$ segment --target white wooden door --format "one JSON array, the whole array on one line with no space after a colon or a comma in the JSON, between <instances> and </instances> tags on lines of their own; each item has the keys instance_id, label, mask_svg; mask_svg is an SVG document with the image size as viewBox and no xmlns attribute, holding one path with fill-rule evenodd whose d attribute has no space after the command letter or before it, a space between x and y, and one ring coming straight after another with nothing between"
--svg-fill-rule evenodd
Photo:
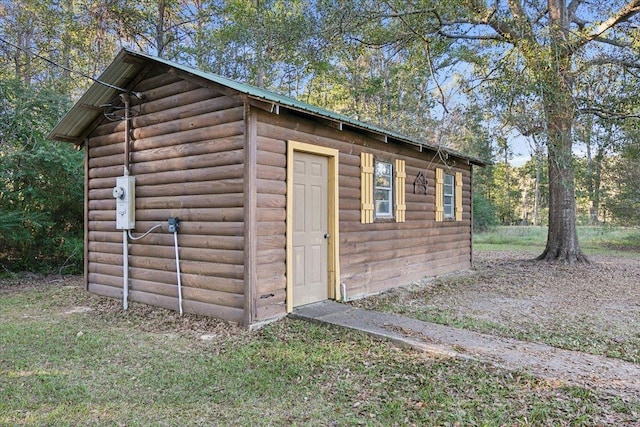
<instances>
[{"instance_id":1,"label":"white wooden door","mask_svg":"<svg viewBox=\"0 0 640 427\"><path fill-rule=\"evenodd\" d=\"M328 161L326 157L295 151L293 163L293 244L292 252L293 258L293 307L328 299L329 294L327 261L328 255L328 197Z\"/></svg>"}]
</instances>

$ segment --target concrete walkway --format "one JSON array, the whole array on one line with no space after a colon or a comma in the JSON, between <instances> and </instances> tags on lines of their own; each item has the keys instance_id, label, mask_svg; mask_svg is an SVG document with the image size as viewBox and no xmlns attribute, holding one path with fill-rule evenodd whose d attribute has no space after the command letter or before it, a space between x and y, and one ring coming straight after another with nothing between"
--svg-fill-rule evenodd
<instances>
[{"instance_id":1,"label":"concrete walkway","mask_svg":"<svg viewBox=\"0 0 640 427\"><path fill-rule=\"evenodd\" d=\"M596 388L617 394L637 398L640 394L640 365L605 357L560 349L542 344L519 341L421 321L397 315L362 309L333 301L324 301L296 308L290 316L294 318L303 319L358 330L377 337L387 339L398 345L424 351L445 357L471 359L489 363L509 370L526 372L543 379L591 388Z\"/></svg>"}]
</instances>

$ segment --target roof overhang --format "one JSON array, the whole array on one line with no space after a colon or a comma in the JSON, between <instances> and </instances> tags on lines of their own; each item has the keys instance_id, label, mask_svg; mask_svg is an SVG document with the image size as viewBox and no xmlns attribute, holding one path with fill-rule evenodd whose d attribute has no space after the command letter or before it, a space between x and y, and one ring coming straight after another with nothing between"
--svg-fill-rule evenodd
<instances>
[{"instance_id":1,"label":"roof overhang","mask_svg":"<svg viewBox=\"0 0 640 427\"><path fill-rule=\"evenodd\" d=\"M66 114L48 135L49 139L82 145L84 138L90 130L90 126L104 113L104 105L112 100L124 90L119 90L126 87L142 69L143 65L142 61L135 61L127 60L131 53L123 48L112 62Z\"/></svg>"},{"instance_id":2,"label":"roof overhang","mask_svg":"<svg viewBox=\"0 0 640 427\"><path fill-rule=\"evenodd\" d=\"M453 156L464 160L469 164L485 166L487 162L444 147L430 144L318 107L256 87L231 80L214 74L208 73L164 59L126 49L122 49L110 64L48 135L48 139L73 143L78 146L83 146L84 140L97 124L100 116L104 114L104 105L109 103L121 93L131 92L129 88L144 69L151 66L165 66L200 80L211 82L228 88L251 99L269 106L272 111L276 113L285 108L328 121L336 128L342 130L351 129L369 134L376 139L388 143L408 144L415 147L420 151L426 150L435 151L446 157Z\"/></svg>"}]
</instances>

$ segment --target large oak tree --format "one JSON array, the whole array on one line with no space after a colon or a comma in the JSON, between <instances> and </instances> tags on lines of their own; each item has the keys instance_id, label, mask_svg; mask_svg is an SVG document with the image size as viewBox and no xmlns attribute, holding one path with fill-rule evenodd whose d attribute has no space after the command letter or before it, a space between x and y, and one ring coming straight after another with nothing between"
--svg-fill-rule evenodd
<instances>
[{"instance_id":1,"label":"large oak tree","mask_svg":"<svg viewBox=\"0 0 640 427\"><path fill-rule=\"evenodd\" d=\"M423 39L427 44L437 40L450 40L452 54L463 53L458 59L472 58L476 64L472 71L482 74L486 85L503 82L504 73L520 73L528 83L517 87L528 91L523 94L542 106L549 161L549 228L546 248L538 259L573 263L587 261L579 246L577 233L574 173L572 163L573 127L578 115L585 113L624 115L626 111L603 111L596 100L576 97L576 86L582 79L594 76L593 70L614 68L628 70L639 68L638 55L640 44L637 15L640 10L640 0L599 2L583 0L453 0L443 1L421 0L411 1L387 0L382 3L381 16L386 20L397 20L403 23L407 32Z\"/></svg>"}]
</instances>

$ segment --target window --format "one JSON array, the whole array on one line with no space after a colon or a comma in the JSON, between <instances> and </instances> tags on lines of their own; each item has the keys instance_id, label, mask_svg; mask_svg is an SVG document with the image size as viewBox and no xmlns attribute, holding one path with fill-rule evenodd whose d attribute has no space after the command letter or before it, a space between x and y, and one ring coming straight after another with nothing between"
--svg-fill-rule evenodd
<instances>
[{"instance_id":1,"label":"window","mask_svg":"<svg viewBox=\"0 0 640 427\"><path fill-rule=\"evenodd\" d=\"M361 223L366 224L373 223L375 218L388 219L394 218L396 222L405 222L406 202L405 203L406 180L405 161L397 158L394 163L378 161L374 160L373 154L362 152L361 157Z\"/></svg>"},{"instance_id":2,"label":"window","mask_svg":"<svg viewBox=\"0 0 640 427\"><path fill-rule=\"evenodd\" d=\"M444 174L443 200L444 212L444 219L454 219L454 192L455 186L454 179L454 175L448 174Z\"/></svg>"},{"instance_id":3,"label":"window","mask_svg":"<svg viewBox=\"0 0 640 427\"><path fill-rule=\"evenodd\" d=\"M463 215L463 193L462 172L455 172L455 175L444 173L444 169L436 168L436 188L435 219L438 223L447 220L462 221Z\"/></svg>"},{"instance_id":4,"label":"window","mask_svg":"<svg viewBox=\"0 0 640 427\"><path fill-rule=\"evenodd\" d=\"M392 165L393 164L379 161L375 163L374 178L374 199L375 217L392 217L393 201L393 182Z\"/></svg>"}]
</instances>

